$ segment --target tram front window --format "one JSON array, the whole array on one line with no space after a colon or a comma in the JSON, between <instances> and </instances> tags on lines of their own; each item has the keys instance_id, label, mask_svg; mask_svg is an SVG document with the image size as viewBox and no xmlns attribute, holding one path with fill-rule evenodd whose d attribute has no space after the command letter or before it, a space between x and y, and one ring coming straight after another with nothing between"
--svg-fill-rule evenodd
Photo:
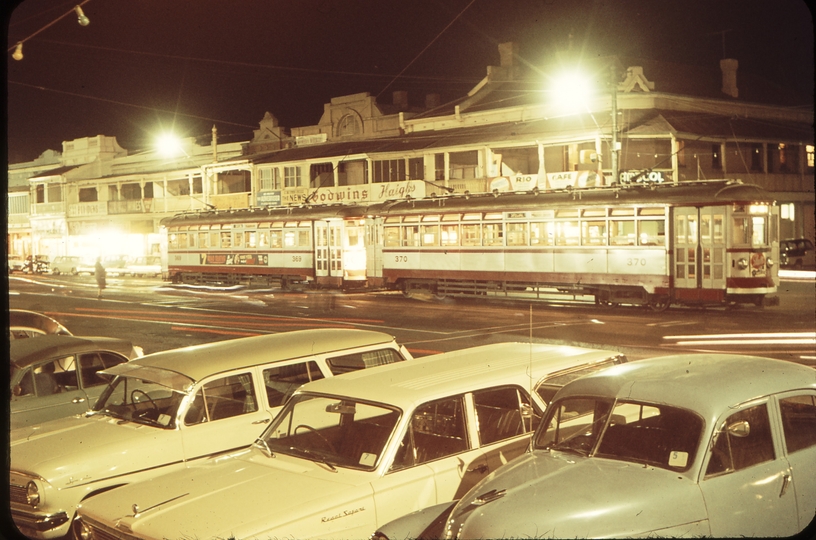
<instances>
[{"instance_id":1,"label":"tram front window","mask_svg":"<svg viewBox=\"0 0 816 540\"><path fill-rule=\"evenodd\" d=\"M751 238L753 246L768 244L767 239L766 216L754 216L751 218L752 224L752 233Z\"/></svg>"}]
</instances>

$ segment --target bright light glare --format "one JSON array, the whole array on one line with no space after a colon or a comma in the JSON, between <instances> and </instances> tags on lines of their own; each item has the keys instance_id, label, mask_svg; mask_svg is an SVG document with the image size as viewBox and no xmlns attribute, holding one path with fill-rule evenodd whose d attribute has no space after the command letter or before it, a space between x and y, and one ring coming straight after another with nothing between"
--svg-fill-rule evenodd
<instances>
[{"instance_id":1,"label":"bright light glare","mask_svg":"<svg viewBox=\"0 0 816 540\"><path fill-rule=\"evenodd\" d=\"M579 71L569 71L561 74L551 80L550 89L553 101L559 108L565 112L577 112L587 110L587 101L593 91L593 86L589 77Z\"/></svg>"},{"instance_id":2,"label":"bright light glare","mask_svg":"<svg viewBox=\"0 0 816 540\"><path fill-rule=\"evenodd\" d=\"M172 133L164 133L157 138L156 143L156 148L160 154L166 157L172 157L181 155L185 152L182 148L180 139Z\"/></svg>"}]
</instances>

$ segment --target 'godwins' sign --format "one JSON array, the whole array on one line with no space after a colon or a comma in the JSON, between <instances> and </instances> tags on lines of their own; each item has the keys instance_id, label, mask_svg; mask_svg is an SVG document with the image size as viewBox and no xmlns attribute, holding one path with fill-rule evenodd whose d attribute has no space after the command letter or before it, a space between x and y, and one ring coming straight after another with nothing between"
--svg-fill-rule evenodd
<instances>
[{"instance_id":1,"label":"'godwins' sign","mask_svg":"<svg viewBox=\"0 0 816 540\"><path fill-rule=\"evenodd\" d=\"M307 204L347 204L377 202L391 199L418 198L425 198L425 184L420 181L401 181L394 182L349 186L323 187L317 189L301 188L287 190L282 193L282 205Z\"/></svg>"}]
</instances>

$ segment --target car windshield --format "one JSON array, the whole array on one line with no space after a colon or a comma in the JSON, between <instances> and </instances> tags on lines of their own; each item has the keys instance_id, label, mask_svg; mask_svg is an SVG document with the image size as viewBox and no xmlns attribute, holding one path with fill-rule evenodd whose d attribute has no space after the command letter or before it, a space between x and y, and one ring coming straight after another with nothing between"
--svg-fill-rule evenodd
<instances>
[{"instance_id":1,"label":"car windshield","mask_svg":"<svg viewBox=\"0 0 816 540\"><path fill-rule=\"evenodd\" d=\"M292 455L320 463L335 471L337 466L365 470L373 470L377 465L400 417L400 411L387 405L356 401L350 398L304 394L294 396L259 441L267 452Z\"/></svg>"},{"instance_id":2,"label":"car windshield","mask_svg":"<svg viewBox=\"0 0 816 540\"><path fill-rule=\"evenodd\" d=\"M106 414L125 420L157 427L171 429L175 427L178 408L185 394L159 383L128 376L120 375L113 380L105 390L92 409L93 413L100 414Z\"/></svg>"},{"instance_id":3,"label":"car windshield","mask_svg":"<svg viewBox=\"0 0 816 540\"><path fill-rule=\"evenodd\" d=\"M646 464L677 471L687 470L693 462L702 432L703 422L699 416L687 410L669 406L635 402L573 397L560 400L548 409L546 421L536 435L534 443L536 449L548 449Z\"/></svg>"}]
</instances>

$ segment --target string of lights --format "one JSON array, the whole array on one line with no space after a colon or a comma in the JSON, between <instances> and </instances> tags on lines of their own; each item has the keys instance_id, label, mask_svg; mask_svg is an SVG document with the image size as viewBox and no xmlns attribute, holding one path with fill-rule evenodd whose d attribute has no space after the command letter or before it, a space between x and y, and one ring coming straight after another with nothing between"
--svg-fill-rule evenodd
<instances>
[{"instance_id":1,"label":"string of lights","mask_svg":"<svg viewBox=\"0 0 816 540\"><path fill-rule=\"evenodd\" d=\"M9 48L7 52L12 52L12 58L17 61L24 59L23 50L23 44L27 41L39 34L59 21L69 15L76 14L78 24L81 26L89 26L90 20L85 14L81 6L90 1L91 0L83 0L80 4L76 5L72 9L56 18L27 37L17 42L14 46Z\"/></svg>"}]
</instances>

